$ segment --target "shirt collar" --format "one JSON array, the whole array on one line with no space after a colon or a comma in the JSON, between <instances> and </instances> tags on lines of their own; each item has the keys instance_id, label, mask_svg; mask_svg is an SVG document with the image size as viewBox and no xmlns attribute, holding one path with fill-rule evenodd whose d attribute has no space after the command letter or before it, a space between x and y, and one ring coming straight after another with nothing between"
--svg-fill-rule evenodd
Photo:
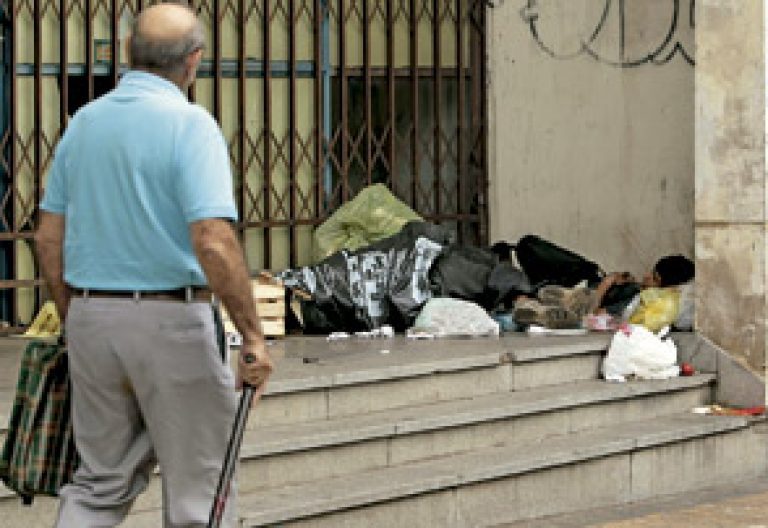
<instances>
[{"instance_id":1,"label":"shirt collar","mask_svg":"<svg viewBox=\"0 0 768 528\"><path fill-rule=\"evenodd\" d=\"M138 70L130 70L124 74L120 80L119 85L122 88L136 89L149 91L157 93L161 93L182 98L186 101L186 96L175 84L168 80L155 74Z\"/></svg>"}]
</instances>

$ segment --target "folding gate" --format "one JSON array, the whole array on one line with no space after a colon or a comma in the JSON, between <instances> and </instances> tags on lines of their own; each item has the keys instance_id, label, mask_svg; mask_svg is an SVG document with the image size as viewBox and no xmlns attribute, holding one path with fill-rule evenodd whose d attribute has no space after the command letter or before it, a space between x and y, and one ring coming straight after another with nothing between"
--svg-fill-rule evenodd
<instances>
[{"instance_id":1,"label":"folding gate","mask_svg":"<svg viewBox=\"0 0 768 528\"><path fill-rule=\"evenodd\" d=\"M486 0L193 0L209 34L206 55L190 98L208 108L219 122L229 143L240 216L239 225L251 269L278 269L308 263L311 253L311 233L332 211L370 183L383 183L425 218L451 227L463 243L486 243L487 138L485 88ZM0 76L0 318L13 329L28 322L43 295L32 247L38 205L54 150L69 117L84 103L112 88L126 67L121 48L136 12L151 2L140 0L0 0L3 64Z\"/></svg>"}]
</instances>

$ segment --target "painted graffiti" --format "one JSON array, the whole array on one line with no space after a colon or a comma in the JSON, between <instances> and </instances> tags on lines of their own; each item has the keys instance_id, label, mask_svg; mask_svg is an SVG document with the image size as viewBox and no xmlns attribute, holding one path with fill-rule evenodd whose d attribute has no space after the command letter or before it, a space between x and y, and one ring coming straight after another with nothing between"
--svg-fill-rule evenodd
<instances>
[{"instance_id":1,"label":"painted graffiti","mask_svg":"<svg viewBox=\"0 0 768 528\"><path fill-rule=\"evenodd\" d=\"M532 36L540 48L553 58L564 60L586 55L602 63L616 67L629 68L647 65L664 65L678 57L694 67L695 0L527 0L521 10L521 16L530 29ZM652 25L647 20L655 20Z\"/></svg>"}]
</instances>

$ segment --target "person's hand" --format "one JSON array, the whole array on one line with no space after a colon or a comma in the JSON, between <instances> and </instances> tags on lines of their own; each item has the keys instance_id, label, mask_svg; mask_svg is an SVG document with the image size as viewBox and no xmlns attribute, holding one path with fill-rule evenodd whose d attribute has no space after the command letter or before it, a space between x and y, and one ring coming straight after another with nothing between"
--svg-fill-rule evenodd
<instances>
[{"instance_id":1,"label":"person's hand","mask_svg":"<svg viewBox=\"0 0 768 528\"><path fill-rule=\"evenodd\" d=\"M254 340L244 341L239 354L238 363L237 388L240 389L245 383L255 388L258 395L262 394L267 381L274 367L271 357L267 351L265 342L263 338L258 338Z\"/></svg>"},{"instance_id":2,"label":"person's hand","mask_svg":"<svg viewBox=\"0 0 768 528\"><path fill-rule=\"evenodd\" d=\"M617 280L617 284L620 284L633 283L637 282L636 278L629 272L620 272L622 273L618 273L619 277Z\"/></svg>"},{"instance_id":3,"label":"person's hand","mask_svg":"<svg viewBox=\"0 0 768 528\"><path fill-rule=\"evenodd\" d=\"M634 277L628 272L615 272L609 274L603 279L602 283L606 289L614 285L619 285L635 281Z\"/></svg>"},{"instance_id":4,"label":"person's hand","mask_svg":"<svg viewBox=\"0 0 768 528\"><path fill-rule=\"evenodd\" d=\"M599 288L606 291L612 286L614 285L617 278L618 273L611 273L603 277L599 285Z\"/></svg>"}]
</instances>

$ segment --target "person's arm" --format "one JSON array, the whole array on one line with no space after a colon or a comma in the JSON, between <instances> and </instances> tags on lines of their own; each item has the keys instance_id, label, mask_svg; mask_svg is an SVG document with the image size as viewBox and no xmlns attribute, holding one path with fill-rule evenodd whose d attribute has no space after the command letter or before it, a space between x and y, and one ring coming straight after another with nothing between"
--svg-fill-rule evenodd
<instances>
[{"instance_id":1,"label":"person's arm","mask_svg":"<svg viewBox=\"0 0 768 528\"><path fill-rule=\"evenodd\" d=\"M235 326L242 336L243 342L238 363L238 386L243 381L257 388L259 394L263 391L266 382L273 369L273 363L266 349L261 323L252 294L250 278L241 246L229 221L220 218L198 220L190 224L190 233L194 249L208 281L211 290L222 302ZM253 359L252 363L246 363L246 358Z\"/></svg>"},{"instance_id":2,"label":"person's arm","mask_svg":"<svg viewBox=\"0 0 768 528\"><path fill-rule=\"evenodd\" d=\"M35 235L35 245L41 271L48 287L49 292L56 306L62 324L66 318L71 296L71 292L64 281L63 250L65 227L65 216L41 210L39 227Z\"/></svg>"},{"instance_id":3,"label":"person's arm","mask_svg":"<svg viewBox=\"0 0 768 528\"><path fill-rule=\"evenodd\" d=\"M607 292L612 286L634 281L634 279L630 273L626 272L614 272L616 273L611 273L605 276L595 290L590 312L596 312L601 306Z\"/></svg>"}]
</instances>

